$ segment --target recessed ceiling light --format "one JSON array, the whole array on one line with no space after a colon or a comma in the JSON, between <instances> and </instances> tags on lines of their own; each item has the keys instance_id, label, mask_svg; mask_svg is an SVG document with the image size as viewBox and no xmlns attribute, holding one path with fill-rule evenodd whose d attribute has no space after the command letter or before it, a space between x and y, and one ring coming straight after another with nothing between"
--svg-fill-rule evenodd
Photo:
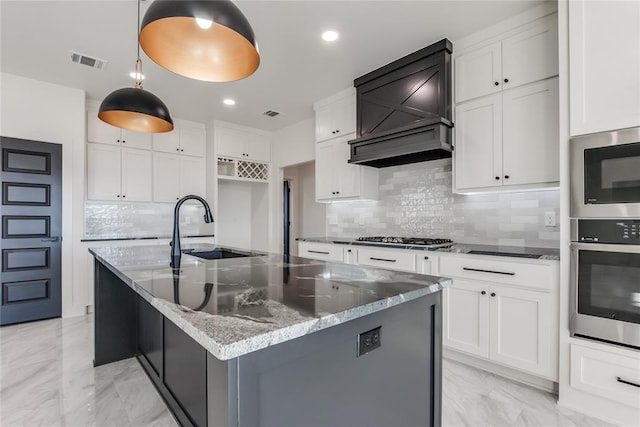
<instances>
[{"instance_id":1,"label":"recessed ceiling light","mask_svg":"<svg viewBox=\"0 0 640 427\"><path fill-rule=\"evenodd\" d=\"M229 105L235 105L236 103L236 101L232 99L224 99L223 102L224 104Z\"/></svg>"},{"instance_id":2,"label":"recessed ceiling light","mask_svg":"<svg viewBox=\"0 0 640 427\"><path fill-rule=\"evenodd\" d=\"M145 75L143 74L140 75L141 78L138 78L138 74L134 71L132 72L130 72L129 75L132 79L140 80L144 80L145 79Z\"/></svg>"},{"instance_id":3,"label":"recessed ceiling light","mask_svg":"<svg viewBox=\"0 0 640 427\"><path fill-rule=\"evenodd\" d=\"M326 31L322 34L322 38L326 41L332 42L333 41L337 40L339 36L337 32L332 30L328 30L330 31Z\"/></svg>"}]
</instances>

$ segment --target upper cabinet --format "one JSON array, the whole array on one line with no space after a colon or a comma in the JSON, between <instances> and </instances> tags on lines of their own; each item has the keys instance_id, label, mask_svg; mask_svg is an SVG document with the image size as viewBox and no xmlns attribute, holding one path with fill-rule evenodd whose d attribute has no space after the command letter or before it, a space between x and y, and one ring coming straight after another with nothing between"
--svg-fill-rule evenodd
<instances>
[{"instance_id":1,"label":"upper cabinet","mask_svg":"<svg viewBox=\"0 0 640 427\"><path fill-rule=\"evenodd\" d=\"M98 118L98 109L90 108L87 112L87 140L90 142L106 144L119 145L134 148L151 150L152 142L152 134L129 131L107 124Z\"/></svg>"},{"instance_id":2,"label":"upper cabinet","mask_svg":"<svg viewBox=\"0 0 640 427\"><path fill-rule=\"evenodd\" d=\"M455 75L455 98L456 104L462 102L557 75L558 69L557 14L553 14L521 27L511 35L503 39L456 56L454 63Z\"/></svg>"},{"instance_id":3,"label":"upper cabinet","mask_svg":"<svg viewBox=\"0 0 640 427\"><path fill-rule=\"evenodd\" d=\"M569 2L569 75L570 97L570 132L571 136L640 126L640 1L606 1L574 0Z\"/></svg>"},{"instance_id":4,"label":"upper cabinet","mask_svg":"<svg viewBox=\"0 0 640 427\"><path fill-rule=\"evenodd\" d=\"M314 104L314 108L316 115L316 142L319 142L355 133L356 129L356 97L355 88L350 88L335 95Z\"/></svg>"},{"instance_id":5,"label":"upper cabinet","mask_svg":"<svg viewBox=\"0 0 640 427\"><path fill-rule=\"evenodd\" d=\"M473 43L474 48L466 50L455 59L455 90L457 102L454 109L455 135L454 166L454 192L463 193L486 191L539 188L557 186L559 181L559 106L558 83L557 32L557 14L552 14L510 30L500 39L480 40Z\"/></svg>"},{"instance_id":6,"label":"upper cabinet","mask_svg":"<svg viewBox=\"0 0 640 427\"><path fill-rule=\"evenodd\" d=\"M260 162L269 162L271 157L270 140L271 138L269 134L256 130L245 129L238 126L227 126L216 124L215 133L215 138L217 153L217 157L229 157L238 159L259 161Z\"/></svg>"},{"instance_id":7,"label":"upper cabinet","mask_svg":"<svg viewBox=\"0 0 640 427\"><path fill-rule=\"evenodd\" d=\"M156 151L186 155L201 157L205 157L205 128L202 124L180 120L174 120L174 130L170 132L164 133L153 134L153 149Z\"/></svg>"}]
</instances>

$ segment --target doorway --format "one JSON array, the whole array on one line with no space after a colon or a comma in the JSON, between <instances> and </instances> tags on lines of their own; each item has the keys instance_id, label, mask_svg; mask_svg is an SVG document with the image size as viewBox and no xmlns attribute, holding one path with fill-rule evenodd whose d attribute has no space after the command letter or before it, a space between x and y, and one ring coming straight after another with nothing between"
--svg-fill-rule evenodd
<instances>
[{"instance_id":1,"label":"doorway","mask_svg":"<svg viewBox=\"0 0 640 427\"><path fill-rule=\"evenodd\" d=\"M0 136L0 147L2 154L2 168L0 175L2 186L2 210L1 219L2 265L0 275L0 325L5 325L61 316L61 272L62 186L62 145Z\"/></svg>"}]
</instances>

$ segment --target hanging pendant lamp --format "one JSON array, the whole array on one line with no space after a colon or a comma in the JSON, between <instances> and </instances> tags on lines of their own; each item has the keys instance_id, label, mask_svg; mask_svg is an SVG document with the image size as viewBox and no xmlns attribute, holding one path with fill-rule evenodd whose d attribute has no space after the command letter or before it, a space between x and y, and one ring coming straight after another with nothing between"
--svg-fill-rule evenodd
<instances>
[{"instance_id":1,"label":"hanging pendant lamp","mask_svg":"<svg viewBox=\"0 0 640 427\"><path fill-rule=\"evenodd\" d=\"M161 133L173 130L173 121L167 107L158 97L142 88L142 63L140 57L140 50L138 26L140 21L140 0L138 0L138 18L136 29L138 36L137 58L135 68L136 80L135 87L118 89L106 96L99 108L98 117L103 121L114 126L137 132Z\"/></svg>"},{"instance_id":2,"label":"hanging pendant lamp","mask_svg":"<svg viewBox=\"0 0 640 427\"><path fill-rule=\"evenodd\" d=\"M142 22L140 34L140 43L145 53L157 64L175 73L193 79L211 82L228 82L242 79L254 73L259 66L260 58L253 31L248 21L239 9L229 0L156 0L148 7Z\"/></svg>"}]
</instances>

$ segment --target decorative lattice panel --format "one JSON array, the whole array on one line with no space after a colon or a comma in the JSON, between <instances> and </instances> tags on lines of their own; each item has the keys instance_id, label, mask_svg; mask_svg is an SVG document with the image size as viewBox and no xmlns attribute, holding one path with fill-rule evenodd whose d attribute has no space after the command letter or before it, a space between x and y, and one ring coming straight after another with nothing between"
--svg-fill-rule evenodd
<instances>
[{"instance_id":1,"label":"decorative lattice panel","mask_svg":"<svg viewBox=\"0 0 640 427\"><path fill-rule=\"evenodd\" d=\"M267 181L269 177L269 171L268 164L254 162L248 161L238 160L237 165L237 177L240 178L252 179L256 180Z\"/></svg>"}]
</instances>

